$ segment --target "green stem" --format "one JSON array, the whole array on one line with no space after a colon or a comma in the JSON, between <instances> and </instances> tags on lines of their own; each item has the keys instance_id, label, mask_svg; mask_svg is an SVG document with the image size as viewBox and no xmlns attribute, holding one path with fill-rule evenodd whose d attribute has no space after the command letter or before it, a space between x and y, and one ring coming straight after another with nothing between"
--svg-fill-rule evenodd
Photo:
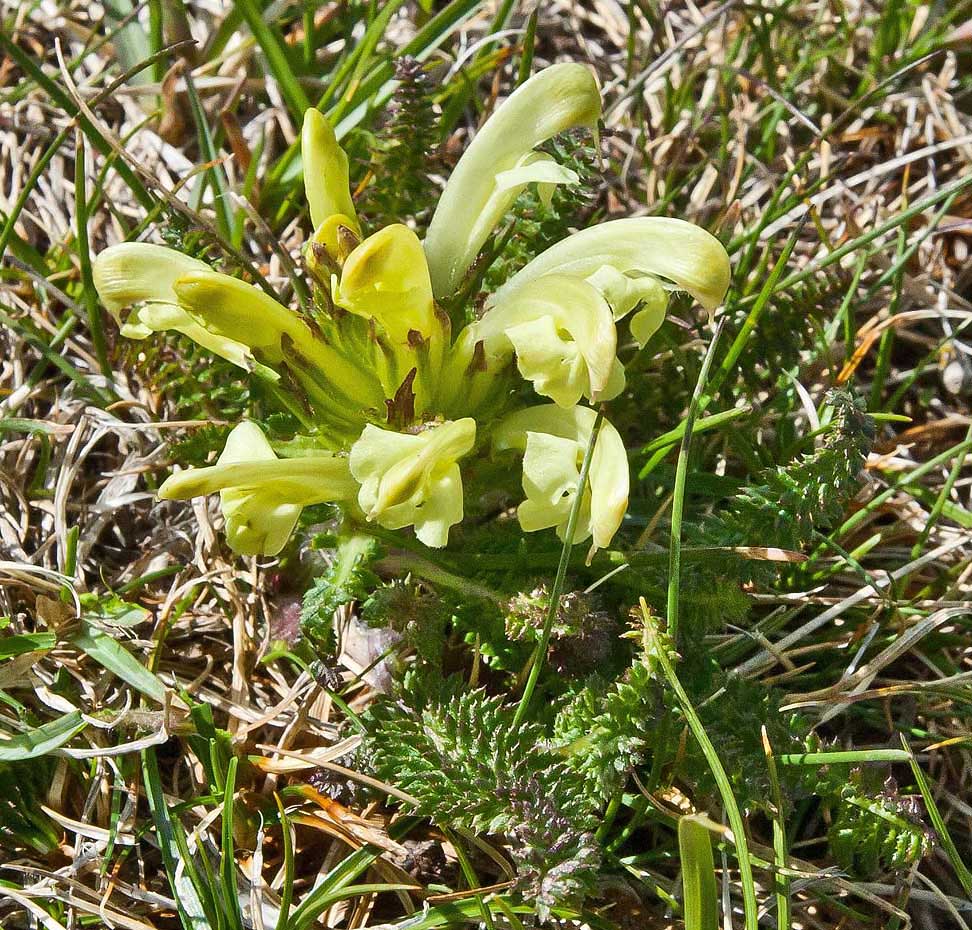
<instances>
[{"instance_id":1,"label":"green stem","mask_svg":"<svg viewBox=\"0 0 972 930\"><path fill-rule=\"evenodd\" d=\"M685 421L684 432L677 462L671 514L671 540L669 554L669 573L667 607L668 630L673 642L677 644L679 616L680 575L682 542L681 535L685 492L693 429L700 406L703 391L725 321L724 317L718 325L706 353Z\"/></svg>"},{"instance_id":2,"label":"green stem","mask_svg":"<svg viewBox=\"0 0 972 930\"><path fill-rule=\"evenodd\" d=\"M558 611L570 558L575 530L587 484L596 441L603 417L603 413L599 411L593 425L580 472L577 488L570 512L559 563L540 639L533 654L527 679L512 725L514 731L522 724L539 677L547 651L554 621Z\"/></svg>"}]
</instances>

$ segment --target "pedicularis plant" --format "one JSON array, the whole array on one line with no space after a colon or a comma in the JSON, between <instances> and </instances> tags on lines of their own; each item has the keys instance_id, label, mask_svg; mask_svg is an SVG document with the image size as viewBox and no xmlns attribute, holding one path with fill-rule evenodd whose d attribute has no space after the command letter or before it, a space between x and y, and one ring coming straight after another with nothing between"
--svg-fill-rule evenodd
<instances>
[{"instance_id":1,"label":"pedicularis plant","mask_svg":"<svg viewBox=\"0 0 972 930\"><path fill-rule=\"evenodd\" d=\"M537 148L565 130L585 127L596 133L601 103L595 78L580 64L560 64L543 70L516 90L487 121L457 164L438 202L423 242L404 221L370 231L351 199L347 158L327 120L316 109L306 112L302 133L304 185L314 232L303 253L314 300L308 313L286 307L258 287L213 270L203 262L167 247L130 241L104 250L96 259L93 277L102 300L132 339L173 329L235 365L271 382L292 401L307 432L275 448L255 422L243 422L232 431L215 466L178 471L159 489L161 498L187 498L219 492L229 545L243 555L275 555L286 545L305 506L340 502L351 524L375 523L389 531L410 528L429 547L442 547L470 504L495 485L498 470L523 469L519 522L525 533L554 528L564 540L576 495L582 493L571 543L591 539L591 553L608 545L625 516L630 474L623 441L616 428L589 405L611 400L624 389L625 372L617 357L618 322L627 316L630 335L641 345L662 325L670 291L687 291L710 312L722 301L731 277L727 252L709 232L674 218L619 219L576 232L544 251L494 290L480 314L465 306L464 283L480 252L517 197L532 184L543 201L560 185L578 184L578 174ZM581 468L595 429L588 481L581 490Z\"/></svg>"},{"instance_id":2,"label":"pedicularis plant","mask_svg":"<svg viewBox=\"0 0 972 930\"><path fill-rule=\"evenodd\" d=\"M363 627L380 627L381 660L390 671L359 720L362 744L345 763L397 787L413 811L468 838L469 831L499 835L516 871L514 892L543 919L575 915L586 899L611 902L612 870L622 862L662 861L668 854L643 792L628 790L632 772L654 791L686 783L699 810L727 802L703 752L685 737L685 700L694 700L743 808L778 816L760 733L782 754L818 745L770 687L727 674L704 640L705 631L744 621L749 604L739 587L770 570L726 559L735 546L800 547L843 512L874 436L873 422L848 394L831 396L832 420L812 453L759 473L716 511L697 515L683 528L697 555L678 593L683 623L678 643L658 620L671 592L656 553L631 550L617 579L568 564L566 545L591 539L590 554L610 544L628 508L629 468L624 442L604 408L624 390L624 421L648 392L626 382L617 343L645 345L662 324L671 292L685 291L710 312L722 301L730 281L729 257L716 238L689 223L667 218L623 218L561 236L574 217L587 162L583 131L596 132L601 109L596 81L581 65L554 65L527 81L494 112L458 162L426 227L432 89L415 63L403 63L393 118L373 144L370 178L358 200L386 222L406 203L412 220L369 230L351 195L348 158L322 114L309 110L302 128L303 177L313 233L304 250L305 281L296 310L274 299L265 280L257 286L216 271L195 257L145 242L110 247L95 260L94 279L102 300L131 338L173 329L265 383L288 414L268 436L254 420L236 425L215 465L177 471L159 489L163 499L219 493L228 542L241 555L275 555L285 548L305 507L330 501L343 509L335 559L304 596L299 649L310 663L332 651L334 609L353 601ZM927 846L897 797L876 796L841 772L808 784L785 773L785 798L817 794L833 813L833 854L846 867L909 869ZM529 547L510 521L488 520L519 497L517 516L524 533L555 528L564 543L555 584L548 586ZM485 555L459 574L446 555L403 556L408 528L428 547L443 547L468 511L462 550ZM319 789L350 800L349 788L319 774ZM634 630L624 635L624 619L639 596L646 595ZM607 583L594 592L570 589L585 573ZM509 873L483 864L482 882L506 882ZM676 646L686 692L672 682ZM756 906L747 902L747 927L755 927ZM645 855L642 825L657 846Z\"/></svg>"}]
</instances>

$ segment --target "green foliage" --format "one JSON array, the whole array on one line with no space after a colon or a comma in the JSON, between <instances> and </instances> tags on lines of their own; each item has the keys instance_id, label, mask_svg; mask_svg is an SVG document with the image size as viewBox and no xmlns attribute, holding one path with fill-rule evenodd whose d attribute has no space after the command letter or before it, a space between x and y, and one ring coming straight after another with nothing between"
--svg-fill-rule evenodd
<instances>
[{"instance_id":1,"label":"green foliage","mask_svg":"<svg viewBox=\"0 0 972 930\"><path fill-rule=\"evenodd\" d=\"M377 628L388 628L402 634L406 646L414 650L418 657L425 662L435 665L440 664L445 640L445 626L451 615L450 605L430 587L405 580L396 580L388 584L375 588L361 606L360 613L361 619L370 626Z\"/></svg>"},{"instance_id":2,"label":"green foliage","mask_svg":"<svg viewBox=\"0 0 972 930\"><path fill-rule=\"evenodd\" d=\"M0 850L4 849L13 857L27 848L45 857L56 850L60 841L61 829L42 812L41 805L48 804L47 793L54 775L55 760L48 756L19 762L0 763Z\"/></svg>"},{"instance_id":3,"label":"green foliage","mask_svg":"<svg viewBox=\"0 0 972 930\"><path fill-rule=\"evenodd\" d=\"M775 754L805 751L808 724L797 715L780 712L782 693L759 682L733 676L725 679L722 687L714 698L700 703L698 712L707 733L728 775L734 794L742 807L769 810L772 796L762 737L763 728ZM691 741L686 747L682 771L698 797L717 797L717 787L710 770L697 746ZM812 773L800 767L786 767L781 772L786 801L809 794L815 787Z\"/></svg>"},{"instance_id":4,"label":"green foliage","mask_svg":"<svg viewBox=\"0 0 972 930\"><path fill-rule=\"evenodd\" d=\"M826 321L832 319L840 305L848 286L847 274L837 271L810 278L798 286L775 294L759 319L758 325L743 349L734 371L750 396L758 391L786 386L785 372L796 372L807 359L808 353L824 340L822 334ZM740 386L738 382L726 386L724 401L731 405ZM728 347L733 335L730 330L723 344ZM763 283L759 279L756 288Z\"/></svg>"},{"instance_id":5,"label":"green foliage","mask_svg":"<svg viewBox=\"0 0 972 930\"><path fill-rule=\"evenodd\" d=\"M681 618L687 635L691 640L694 634L693 646L702 647L697 639L703 632L724 629L729 626L743 626L747 624L752 600L740 587L738 574L734 572L724 574L724 559L686 559L687 569L680 594ZM737 562L734 567L748 572L751 564Z\"/></svg>"},{"instance_id":6,"label":"green foliage","mask_svg":"<svg viewBox=\"0 0 972 930\"><path fill-rule=\"evenodd\" d=\"M892 781L886 783L884 792L876 794L868 791L859 772L841 788L836 803L836 813L828 835L831 850L838 864L856 877L871 879L888 872L905 870L913 866L930 848L930 836L927 828L922 822L914 799L900 795Z\"/></svg>"},{"instance_id":7,"label":"green foliage","mask_svg":"<svg viewBox=\"0 0 972 930\"><path fill-rule=\"evenodd\" d=\"M554 903L580 900L592 888L599 855L591 833L594 825L590 804L560 754L547 746L543 728L532 722L513 729L514 712L500 696L490 697L482 691L459 693L457 683L443 683L439 696L412 706L384 702L373 704L365 716L368 732L365 751L376 774L416 798L416 812L446 826L482 833L505 833L519 871L520 890L534 902L543 920Z\"/></svg>"},{"instance_id":8,"label":"green foliage","mask_svg":"<svg viewBox=\"0 0 972 930\"><path fill-rule=\"evenodd\" d=\"M353 536L341 541L336 558L326 572L315 579L303 598L300 622L301 633L317 650L322 652L328 649L333 639L332 621L334 612L340 607L352 601L365 601L379 581L369 567L378 552L378 543L374 538L365 536Z\"/></svg>"},{"instance_id":9,"label":"green foliage","mask_svg":"<svg viewBox=\"0 0 972 930\"><path fill-rule=\"evenodd\" d=\"M395 61L395 78L399 82L388 108L386 122L371 139L370 181L356 206L375 228L402 221L408 217L414 218L421 226L434 205L438 191L428 178L436 163L434 154L438 137L438 124L434 107L434 85L422 64L414 59L406 57Z\"/></svg>"},{"instance_id":10,"label":"green foliage","mask_svg":"<svg viewBox=\"0 0 972 930\"><path fill-rule=\"evenodd\" d=\"M234 754L232 737L228 731L216 727L211 708L208 704L196 703L189 710L196 731L186 736L186 740L201 765L206 778L207 787L212 792L217 794L223 791Z\"/></svg>"},{"instance_id":11,"label":"green foliage","mask_svg":"<svg viewBox=\"0 0 972 930\"><path fill-rule=\"evenodd\" d=\"M598 801L604 801L618 789L631 771L644 760L649 750L651 733L660 709L661 692L647 664L640 659L634 663L621 679L609 685L600 679L591 679L572 699L558 715L555 726L555 739L568 753L568 763L583 781L585 794Z\"/></svg>"},{"instance_id":12,"label":"green foliage","mask_svg":"<svg viewBox=\"0 0 972 930\"><path fill-rule=\"evenodd\" d=\"M404 680L401 702L386 701L372 705L364 718L368 732L361 754L375 774L414 797L416 812L452 829L505 835L517 867L518 887L544 919L556 904L578 902L591 893L602 853L593 836L596 812L623 786L630 772L647 760L661 699L652 654L646 646L623 676L613 683L595 676L577 684L549 729L537 719L513 725L515 709L482 690L465 692L457 679L445 680L432 671L415 671ZM532 610L542 610L543 591L517 597L519 630L524 636L536 632L529 619ZM563 628L583 628L582 612L575 603L560 621Z\"/></svg>"},{"instance_id":13,"label":"green foliage","mask_svg":"<svg viewBox=\"0 0 972 930\"><path fill-rule=\"evenodd\" d=\"M860 487L859 475L875 436L874 422L866 413L862 404L846 392L832 391L826 399L833 410L833 417L818 448L787 465L765 470L757 483L744 488L727 502L706 526L708 540L718 545L773 546L791 550L799 549L811 540L815 530L828 528L840 518L847 503Z\"/></svg>"},{"instance_id":14,"label":"green foliage","mask_svg":"<svg viewBox=\"0 0 972 930\"><path fill-rule=\"evenodd\" d=\"M92 593L83 593L79 598L86 619L100 625L111 627L132 627L144 621L150 617L149 611L139 605L128 602L116 594L99 595Z\"/></svg>"}]
</instances>

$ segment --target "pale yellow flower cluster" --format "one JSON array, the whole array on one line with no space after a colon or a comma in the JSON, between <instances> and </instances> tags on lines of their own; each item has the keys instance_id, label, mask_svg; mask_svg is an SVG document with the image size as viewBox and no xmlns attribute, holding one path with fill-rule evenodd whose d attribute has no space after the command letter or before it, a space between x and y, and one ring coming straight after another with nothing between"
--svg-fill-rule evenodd
<instances>
[{"instance_id":1,"label":"pale yellow flower cluster","mask_svg":"<svg viewBox=\"0 0 972 930\"><path fill-rule=\"evenodd\" d=\"M239 553L274 555L284 548L305 505L342 501L353 517L394 530L410 527L427 546L446 546L451 528L464 518L463 467L480 454L521 458L523 499L516 512L524 532L555 527L562 539L579 490L581 467L597 418L590 405L615 398L624 388L625 373L617 357L617 321L630 314L630 334L643 345L662 323L671 290L687 291L710 311L721 302L729 283L729 258L718 240L694 225L668 218L633 218L609 222L575 233L538 256L491 295L481 317L454 334L441 304L453 298L490 235L520 193L532 183L545 198L557 184L577 184L577 176L536 147L567 128L598 126L600 95L592 74L581 65L563 64L544 69L511 95L481 129L451 174L423 241L406 225L392 224L365 236L350 193L348 160L326 118L314 109L305 114L302 143L305 190L315 231L304 258L317 287L318 311L311 319L290 309L257 288L176 251L147 243L123 243L99 254L93 272L100 297L132 339L163 330L179 331L222 358L297 395L312 413L313 433L290 457L278 457L259 427L247 421L234 428L216 465L177 472L160 488L162 498L185 498L219 492L229 543ZM602 418L572 543L592 537L592 551L607 546L621 524L628 501L629 473L625 447L615 427ZM547 403L524 405L509 388L513 367Z\"/></svg>"}]
</instances>

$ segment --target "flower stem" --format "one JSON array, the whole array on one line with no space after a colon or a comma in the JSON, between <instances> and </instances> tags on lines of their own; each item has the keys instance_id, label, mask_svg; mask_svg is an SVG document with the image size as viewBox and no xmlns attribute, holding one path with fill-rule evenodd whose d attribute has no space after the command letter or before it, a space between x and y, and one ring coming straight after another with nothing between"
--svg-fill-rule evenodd
<instances>
[{"instance_id":1,"label":"flower stem","mask_svg":"<svg viewBox=\"0 0 972 930\"><path fill-rule=\"evenodd\" d=\"M526 714L541 671L548 647L554 621L558 612L573 544L573 539L587 484L596 441L604 414L599 410L593 425L581 468L577 488L568 519L564 542L554 583L550 593L550 599L540 639L531 659L530 669L518 707L515 714L512 726L514 730L520 726Z\"/></svg>"},{"instance_id":2,"label":"flower stem","mask_svg":"<svg viewBox=\"0 0 972 930\"><path fill-rule=\"evenodd\" d=\"M672 502L671 525L671 538L669 554L669 575L667 597L667 614L668 632L676 649L679 620L680 574L681 556L681 533L688 464L693 430L705 384L725 320L724 316L718 324L705 356L687 414L677 463Z\"/></svg>"}]
</instances>

